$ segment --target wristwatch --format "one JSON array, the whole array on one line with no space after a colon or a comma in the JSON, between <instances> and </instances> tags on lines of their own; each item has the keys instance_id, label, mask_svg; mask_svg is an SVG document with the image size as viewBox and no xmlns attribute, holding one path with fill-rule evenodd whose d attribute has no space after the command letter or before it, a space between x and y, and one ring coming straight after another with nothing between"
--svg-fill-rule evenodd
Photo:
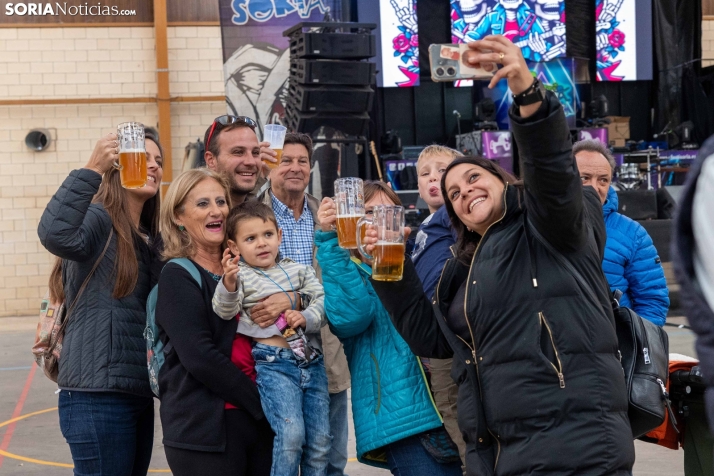
<instances>
[{"instance_id":1,"label":"wristwatch","mask_svg":"<svg viewBox=\"0 0 714 476\"><path fill-rule=\"evenodd\" d=\"M532 85L527 89L519 94L513 94L512 96L514 103L518 106L526 106L545 100L546 92L544 85L535 77Z\"/></svg>"}]
</instances>

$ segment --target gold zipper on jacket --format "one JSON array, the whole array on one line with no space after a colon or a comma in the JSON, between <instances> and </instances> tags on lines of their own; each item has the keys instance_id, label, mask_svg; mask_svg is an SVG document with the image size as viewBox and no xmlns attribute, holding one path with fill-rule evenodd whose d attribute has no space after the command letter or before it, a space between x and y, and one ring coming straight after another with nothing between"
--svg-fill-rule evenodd
<instances>
[{"instance_id":1,"label":"gold zipper on jacket","mask_svg":"<svg viewBox=\"0 0 714 476\"><path fill-rule=\"evenodd\" d=\"M555 344L553 335L550 327L543 313L544 312L539 312L539 317L542 324L544 324L549 334L552 346L555 353L556 359L558 363L558 368L551 362L551 364L555 370L558 376L559 380L560 388L565 388L564 376L563 371L563 366L561 361L559 355L557 348Z\"/></svg>"},{"instance_id":2,"label":"gold zipper on jacket","mask_svg":"<svg viewBox=\"0 0 714 476\"><path fill-rule=\"evenodd\" d=\"M479 382L479 388L481 401L483 402L482 389L480 378L480 373L476 355L475 340L471 325L467 316L467 308L469 284L468 281L471 277L473 267L475 259L478 254L479 249L491 227L503 220L507 212L506 194L508 189L508 183L505 184L503 195L503 200L504 210L502 216L496 221L487 227L478 244L474 252L467 277L467 283L465 288L464 303L464 317L468 327L472 342L470 347L463 338L462 341L471 349L474 365L476 366L477 378ZM487 428L488 431L495 440L498 446L497 453L494 465L494 472L495 470L499 459L501 447L498 438Z\"/></svg>"}]
</instances>

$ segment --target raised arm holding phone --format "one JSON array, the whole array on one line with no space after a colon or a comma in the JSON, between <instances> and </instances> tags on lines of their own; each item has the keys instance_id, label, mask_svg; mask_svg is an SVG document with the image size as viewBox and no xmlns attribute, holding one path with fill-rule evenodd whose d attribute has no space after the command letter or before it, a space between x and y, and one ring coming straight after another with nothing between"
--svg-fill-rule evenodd
<instances>
[{"instance_id":1,"label":"raised arm holding phone","mask_svg":"<svg viewBox=\"0 0 714 476\"><path fill-rule=\"evenodd\" d=\"M405 262L403 280L390 282L371 280L371 284L391 318L394 325L416 355L437 358L453 357L452 375L459 386L459 426L467 441L466 474L591 474L630 475L635 455L627 413L628 405L607 286L600 266L606 237L599 199L594 189L582 185L572 153L569 131L561 105L530 73L519 48L501 36L491 36L470 43L461 60L472 66L499 64L489 87L506 78L515 100L510 112L513 135L521 155L522 181L515 178L492 161L478 157L457 158L446 168L440 187L452 223L458 236L453 258L446 263L431 303L421 291L421 285L410 259ZM368 228L364 239L369 253L376 242L376 231ZM579 287L568 268L577 270L593 293Z\"/></svg>"}]
</instances>

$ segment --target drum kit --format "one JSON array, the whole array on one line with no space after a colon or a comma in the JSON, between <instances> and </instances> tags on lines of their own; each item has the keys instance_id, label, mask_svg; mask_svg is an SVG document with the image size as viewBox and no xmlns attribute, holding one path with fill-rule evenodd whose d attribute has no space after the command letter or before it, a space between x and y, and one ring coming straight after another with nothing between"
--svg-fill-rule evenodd
<instances>
[{"instance_id":1,"label":"drum kit","mask_svg":"<svg viewBox=\"0 0 714 476\"><path fill-rule=\"evenodd\" d=\"M658 182L656 188L661 186L660 162L665 159L660 158L660 149L649 149L640 151L627 153L623 155L622 163L616 170L615 176L618 183L624 189L630 190L641 188L642 184L646 182L646 189L651 190L655 188L652 182L652 174L656 173Z\"/></svg>"},{"instance_id":2,"label":"drum kit","mask_svg":"<svg viewBox=\"0 0 714 476\"><path fill-rule=\"evenodd\" d=\"M618 172L616 173L617 181L624 189L633 189L638 188L642 182L642 179L639 168L639 164L635 163L623 163L619 168Z\"/></svg>"}]
</instances>

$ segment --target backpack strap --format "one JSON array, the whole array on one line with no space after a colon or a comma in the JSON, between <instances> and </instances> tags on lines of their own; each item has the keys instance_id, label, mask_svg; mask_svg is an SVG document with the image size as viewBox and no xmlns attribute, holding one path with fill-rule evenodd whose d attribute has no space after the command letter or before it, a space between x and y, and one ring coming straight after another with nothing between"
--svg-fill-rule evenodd
<instances>
[{"instance_id":1,"label":"backpack strap","mask_svg":"<svg viewBox=\"0 0 714 476\"><path fill-rule=\"evenodd\" d=\"M168 263L173 263L177 264L185 269L193 278L198 284L202 290L202 279L199 271L195 265L187 258L173 258Z\"/></svg>"},{"instance_id":2,"label":"backpack strap","mask_svg":"<svg viewBox=\"0 0 714 476\"><path fill-rule=\"evenodd\" d=\"M167 264L174 263L180 266L186 270L192 277L197 283L200 289L202 289L202 280L200 272L194 264L187 258L175 258L168 261ZM168 341L164 348L164 353L167 354L173 348L171 341Z\"/></svg>"}]
</instances>

